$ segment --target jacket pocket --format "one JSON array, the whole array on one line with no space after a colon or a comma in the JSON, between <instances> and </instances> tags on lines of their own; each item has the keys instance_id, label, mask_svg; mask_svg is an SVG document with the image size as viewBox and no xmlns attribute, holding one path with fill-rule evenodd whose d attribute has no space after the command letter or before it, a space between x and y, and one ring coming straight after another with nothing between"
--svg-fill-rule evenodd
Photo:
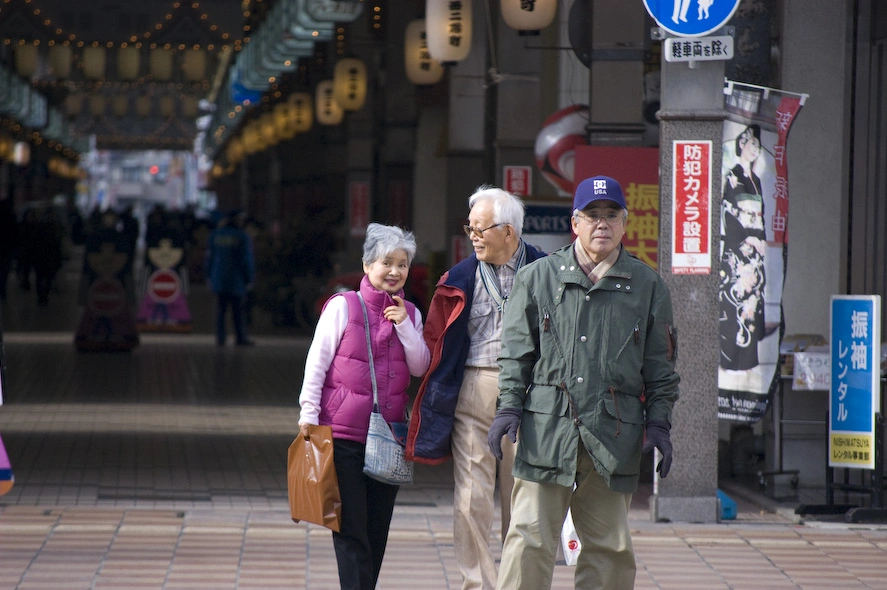
<instances>
[{"instance_id":1,"label":"jacket pocket","mask_svg":"<svg viewBox=\"0 0 887 590\"><path fill-rule=\"evenodd\" d=\"M633 475L639 472L641 449L643 438L645 419L643 402L635 396L623 394L611 387L604 397L604 411L601 416L600 433L602 441L611 455L612 464L607 466L613 474L624 475Z\"/></svg>"},{"instance_id":2,"label":"jacket pocket","mask_svg":"<svg viewBox=\"0 0 887 590\"><path fill-rule=\"evenodd\" d=\"M525 401L519 433L519 442L516 453L522 461L537 468L545 470L555 470L560 467L568 440L572 438L572 424L569 417L568 402L564 393L559 387L551 385L533 385L530 390Z\"/></svg>"}]
</instances>

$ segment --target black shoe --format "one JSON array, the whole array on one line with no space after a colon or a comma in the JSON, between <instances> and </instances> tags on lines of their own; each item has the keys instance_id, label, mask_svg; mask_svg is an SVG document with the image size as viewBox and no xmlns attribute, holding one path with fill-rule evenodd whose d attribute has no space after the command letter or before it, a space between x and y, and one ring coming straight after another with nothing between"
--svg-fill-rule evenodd
<instances>
[{"instance_id":1,"label":"black shoe","mask_svg":"<svg viewBox=\"0 0 887 590\"><path fill-rule=\"evenodd\" d=\"M236 342L236 346L244 347L248 347L255 346L255 342L251 340L246 340L244 341L240 341Z\"/></svg>"}]
</instances>

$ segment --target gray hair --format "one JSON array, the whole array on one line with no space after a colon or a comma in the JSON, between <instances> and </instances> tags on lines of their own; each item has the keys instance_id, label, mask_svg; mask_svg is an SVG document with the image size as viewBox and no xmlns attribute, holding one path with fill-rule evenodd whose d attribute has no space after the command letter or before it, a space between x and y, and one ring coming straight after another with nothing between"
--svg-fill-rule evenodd
<instances>
[{"instance_id":1,"label":"gray hair","mask_svg":"<svg viewBox=\"0 0 887 590\"><path fill-rule=\"evenodd\" d=\"M367 265L383 258L396 250L401 249L406 252L409 264L411 264L417 249L416 241L413 233L394 226L388 226L376 223L370 223L366 230L366 236L363 247L363 255L362 262Z\"/></svg>"},{"instance_id":2,"label":"gray hair","mask_svg":"<svg viewBox=\"0 0 887 590\"><path fill-rule=\"evenodd\" d=\"M469 209L473 208L479 202L488 200L493 202L493 224L509 224L514 228L517 238L521 237L525 213L525 205L520 198L504 190L490 185L480 185L468 200Z\"/></svg>"}]
</instances>

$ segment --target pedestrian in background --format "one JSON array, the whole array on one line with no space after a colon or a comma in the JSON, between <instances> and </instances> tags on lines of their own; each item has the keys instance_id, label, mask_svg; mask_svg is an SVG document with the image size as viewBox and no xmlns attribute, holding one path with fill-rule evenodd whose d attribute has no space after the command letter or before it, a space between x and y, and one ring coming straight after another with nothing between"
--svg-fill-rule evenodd
<instances>
[{"instance_id":1,"label":"pedestrian in background","mask_svg":"<svg viewBox=\"0 0 887 590\"><path fill-rule=\"evenodd\" d=\"M626 590L634 587L636 568L628 521L631 498L638 485L642 453L657 448L663 456L657 470L665 478L672 462L670 432L672 408L679 394L675 364L677 345L669 289L657 272L621 247L628 213L622 189L614 179L600 175L580 182L574 194L572 225L576 240L518 273L505 315L500 365L498 411L489 432L489 447L500 457L503 436L517 441L511 523L503 547L498 588L502 590L538 590L550 588L560 532L569 508L581 545L573 586L585 590Z\"/></svg>"},{"instance_id":2,"label":"pedestrian in background","mask_svg":"<svg viewBox=\"0 0 887 590\"><path fill-rule=\"evenodd\" d=\"M331 425L333 434L334 460L341 496L341 532L332 532L341 589L346 590L375 590L387 543L390 523L399 486L386 484L366 476L363 472L366 439L374 403L368 347L371 343L380 410L387 422L404 422L411 376L422 376L428 368L430 355L424 341L421 312L404 298L403 290L416 249L414 235L399 228L372 223L368 225L363 250L363 277L358 290L335 294L324 305L306 360L305 375L299 400L301 408L299 423L301 436L308 437L308 425ZM369 325L368 337L360 297L365 301Z\"/></svg>"},{"instance_id":3,"label":"pedestrian in background","mask_svg":"<svg viewBox=\"0 0 887 590\"><path fill-rule=\"evenodd\" d=\"M448 271L439 281L430 305L424 339L432 353L431 367L420 387L412 415L406 455L421 463L441 463L452 455L454 462L454 544L456 560L463 578L462 589L495 589L497 572L490 543L498 468L503 539L509 523L514 449L507 444L499 463L488 449L487 436L496 411L496 401L499 392L497 359L501 345L503 311L510 296L515 275L519 268L545 255L521 239L525 206L519 198L499 188L483 185L468 199L469 217L464 229L472 244L475 253Z\"/></svg>"},{"instance_id":4,"label":"pedestrian in background","mask_svg":"<svg viewBox=\"0 0 887 590\"><path fill-rule=\"evenodd\" d=\"M236 338L236 346L250 346L255 343L248 338L244 315L244 306L247 291L255 281L255 263L252 242L243 228L243 215L241 211L235 210L228 215L227 220L211 233L207 242L206 264L208 280L212 291L216 296L215 330L217 346L224 346L226 342L226 325L227 311L230 307Z\"/></svg>"}]
</instances>

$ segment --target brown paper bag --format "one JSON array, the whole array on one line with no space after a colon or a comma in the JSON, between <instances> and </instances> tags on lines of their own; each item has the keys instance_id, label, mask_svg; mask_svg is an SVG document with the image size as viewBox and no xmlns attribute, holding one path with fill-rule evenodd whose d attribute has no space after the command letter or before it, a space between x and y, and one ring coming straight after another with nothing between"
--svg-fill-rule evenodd
<instances>
[{"instance_id":1,"label":"brown paper bag","mask_svg":"<svg viewBox=\"0 0 887 590\"><path fill-rule=\"evenodd\" d=\"M298 434L288 450L288 493L292 520L297 523L302 520L326 527L336 532L340 532L341 502L337 477L333 460L333 440L331 426L311 425L309 429L309 440Z\"/></svg>"}]
</instances>

